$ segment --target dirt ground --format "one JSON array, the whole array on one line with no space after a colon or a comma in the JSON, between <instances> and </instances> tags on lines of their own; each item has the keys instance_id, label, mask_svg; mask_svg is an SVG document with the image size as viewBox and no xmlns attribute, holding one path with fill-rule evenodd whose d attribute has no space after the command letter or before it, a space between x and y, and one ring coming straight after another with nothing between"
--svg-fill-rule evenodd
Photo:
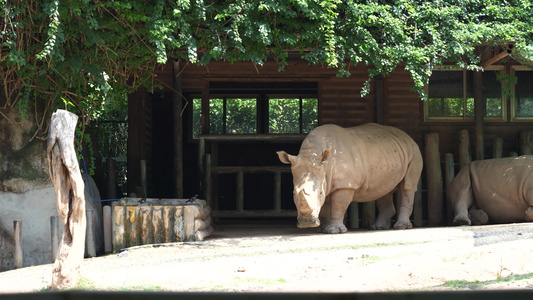
<instances>
[{"instance_id":1,"label":"dirt ground","mask_svg":"<svg viewBox=\"0 0 533 300\"><path fill-rule=\"evenodd\" d=\"M214 234L205 241L130 248L118 254L113 254L84 260L82 268L82 278L77 288L104 291L144 291L285 293L283 292L372 292L510 289L533 289L533 224L520 224L462 227L421 228L398 231L393 230L381 231L352 230L345 234L331 235L316 233L315 229L297 229L294 224L249 224L216 226ZM50 286L52 265L43 265L0 273L0 293L23 293L47 290Z\"/></svg>"}]
</instances>

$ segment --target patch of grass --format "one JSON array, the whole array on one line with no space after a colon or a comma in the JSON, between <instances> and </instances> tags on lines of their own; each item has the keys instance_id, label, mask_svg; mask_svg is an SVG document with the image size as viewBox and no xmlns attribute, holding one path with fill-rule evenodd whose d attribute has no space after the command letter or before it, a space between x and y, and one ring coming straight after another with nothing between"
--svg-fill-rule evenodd
<instances>
[{"instance_id":1,"label":"patch of grass","mask_svg":"<svg viewBox=\"0 0 533 300\"><path fill-rule=\"evenodd\" d=\"M51 285L49 285L47 286L39 289L35 289L30 292L35 293L47 292L51 291Z\"/></svg>"},{"instance_id":2,"label":"patch of grass","mask_svg":"<svg viewBox=\"0 0 533 300\"><path fill-rule=\"evenodd\" d=\"M126 286L120 287L115 291L141 291L148 292L165 291L165 289L160 286L156 285L136 285L132 286Z\"/></svg>"},{"instance_id":3,"label":"patch of grass","mask_svg":"<svg viewBox=\"0 0 533 300\"><path fill-rule=\"evenodd\" d=\"M480 289L488 285L493 284L503 283L516 281L521 280L529 279L533 278L533 273L526 274L517 274L511 275L507 277L503 277L499 276L496 280L480 281L474 281L454 280L445 282L441 287L445 287L455 289L468 289L475 290Z\"/></svg>"},{"instance_id":4,"label":"patch of grass","mask_svg":"<svg viewBox=\"0 0 533 300\"><path fill-rule=\"evenodd\" d=\"M270 286L280 284L286 283L287 282L285 279L281 278L277 279L261 278L257 278L247 277L241 278L240 276L236 276L235 279L242 281L249 282L253 282L260 283L266 286Z\"/></svg>"},{"instance_id":5,"label":"patch of grass","mask_svg":"<svg viewBox=\"0 0 533 300\"><path fill-rule=\"evenodd\" d=\"M228 291L228 288L225 287L221 285L217 285L211 288L213 289L210 289L214 292L223 292Z\"/></svg>"},{"instance_id":6,"label":"patch of grass","mask_svg":"<svg viewBox=\"0 0 533 300\"><path fill-rule=\"evenodd\" d=\"M92 281L85 277L81 276L75 286L70 289L75 290L92 290L96 289L96 285L95 282Z\"/></svg>"}]
</instances>

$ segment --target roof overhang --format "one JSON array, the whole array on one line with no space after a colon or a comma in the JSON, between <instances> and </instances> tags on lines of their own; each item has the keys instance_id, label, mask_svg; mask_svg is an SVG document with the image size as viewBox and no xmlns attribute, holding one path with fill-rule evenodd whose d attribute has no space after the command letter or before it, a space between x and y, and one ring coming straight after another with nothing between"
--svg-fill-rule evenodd
<instances>
[{"instance_id":1,"label":"roof overhang","mask_svg":"<svg viewBox=\"0 0 533 300\"><path fill-rule=\"evenodd\" d=\"M511 49L511 53L509 54L513 59L521 64L530 68L533 69L533 45L529 45L521 46L515 44L513 48Z\"/></svg>"}]
</instances>

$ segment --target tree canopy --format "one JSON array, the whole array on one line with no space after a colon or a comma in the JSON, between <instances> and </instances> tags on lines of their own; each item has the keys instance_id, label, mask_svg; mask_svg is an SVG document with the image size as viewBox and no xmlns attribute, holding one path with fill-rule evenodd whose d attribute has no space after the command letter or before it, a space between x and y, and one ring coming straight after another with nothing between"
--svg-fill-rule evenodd
<instances>
[{"instance_id":1,"label":"tree canopy","mask_svg":"<svg viewBox=\"0 0 533 300\"><path fill-rule=\"evenodd\" d=\"M480 54L474 51L476 46L514 42L517 60L531 64L533 53L533 7L530 0L368 0L364 1L316 0L236 0L228 1L206 0L158 0L154 1L132 0L104 1L74 0L0 0L1 13L0 34L1 47L0 64L4 94L0 101L3 107L17 107L23 115L30 107L30 99L36 99L45 108L72 106L86 123L90 118L97 118L111 106L123 104L126 95L142 85L150 86L157 83L152 76L154 70L171 59L206 64L213 60L230 62L249 61L259 65L270 59L278 61L281 72L285 66L289 51L297 51L312 64L322 63L338 69L338 76L349 76L351 68L358 64L370 66L369 78L361 93L368 93L370 80L377 75L386 76L400 65L411 74L415 89L424 98L424 88L434 67L450 62L472 70L480 70Z\"/></svg>"}]
</instances>

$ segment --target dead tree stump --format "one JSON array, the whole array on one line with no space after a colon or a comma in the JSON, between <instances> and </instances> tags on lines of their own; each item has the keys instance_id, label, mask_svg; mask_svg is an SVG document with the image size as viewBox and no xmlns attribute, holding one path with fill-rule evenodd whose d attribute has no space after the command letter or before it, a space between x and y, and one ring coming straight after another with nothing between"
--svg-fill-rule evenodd
<instances>
[{"instance_id":1,"label":"dead tree stump","mask_svg":"<svg viewBox=\"0 0 533 300\"><path fill-rule=\"evenodd\" d=\"M71 287L77 283L80 267L84 256L85 244L86 223L84 189L84 183L82 179L74 146L75 127L78 119L76 115L64 110L58 110L52 114L47 145L47 155L49 163L49 171L56 195L58 212L63 224L63 232L54 266L52 273L52 283L51 288L56 290Z\"/></svg>"}]
</instances>

